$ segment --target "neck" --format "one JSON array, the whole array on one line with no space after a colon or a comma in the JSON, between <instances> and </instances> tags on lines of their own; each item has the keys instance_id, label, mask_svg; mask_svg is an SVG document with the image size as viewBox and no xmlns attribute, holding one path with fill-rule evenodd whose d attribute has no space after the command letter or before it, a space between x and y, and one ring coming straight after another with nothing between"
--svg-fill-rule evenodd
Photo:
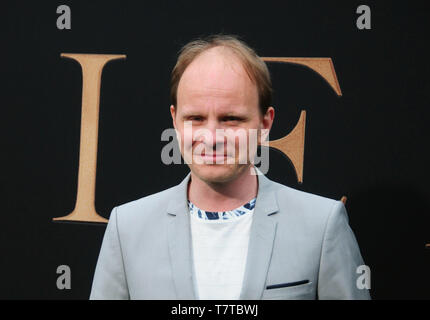
<instances>
[{"instance_id":1,"label":"neck","mask_svg":"<svg viewBox=\"0 0 430 320\"><path fill-rule=\"evenodd\" d=\"M240 175L233 180L223 183L209 183L202 180L191 172L191 180L188 187L188 199L199 208L206 211L213 211L217 212L222 211L227 211L235 209L251 200L257 196L258 186L258 180L256 175L251 174L251 167L247 167Z\"/></svg>"}]
</instances>

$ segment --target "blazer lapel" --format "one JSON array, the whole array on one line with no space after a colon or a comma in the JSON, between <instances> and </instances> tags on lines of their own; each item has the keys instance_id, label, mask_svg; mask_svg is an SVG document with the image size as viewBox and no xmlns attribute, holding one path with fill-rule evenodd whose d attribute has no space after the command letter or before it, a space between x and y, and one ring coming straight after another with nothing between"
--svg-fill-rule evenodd
<instances>
[{"instance_id":1,"label":"blazer lapel","mask_svg":"<svg viewBox=\"0 0 430 320\"><path fill-rule=\"evenodd\" d=\"M265 284L273 247L276 231L276 221L269 216L279 211L276 196L271 189L272 182L261 173L258 176L258 191L255 209L253 215L253 221L251 227L244 278L240 299L251 300L257 300L261 298ZM177 186L172 198L169 203L167 211L170 217L168 225L168 240L172 272L176 289L177 299L184 299L191 300L196 299L196 295L194 287L192 254L191 241L191 228L188 214L187 195L187 190L190 174L188 174L186 178Z\"/></svg>"},{"instance_id":2,"label":"blazer lapel","mask_svg":"<svg viewBox=\"0 0 430 320\"><path fill-rule=\"evenodd\" d=\"M168 224L168 241L172 271L177 297L177 299L184 299L191 300L195 298L193 279L192 253L191 248L191 230L187 212L188 212L187 200L187 188L190 175L189 173L186 178L177 186L172 198L169 203L168 210L167 210L170 217Z\"/></svg>"},{"instance_id":3,"label":"blazer lapel","mask_svg":"<svg viewBox=\"0 0 430 320\"><path fill-rule=\"evenodd\" d=\"M247 300L256 300L261 299L265 284L273 247L276 231L276 221L268 216L278 211L278 205L276 200L276 196L271 190L270 186L272 182L261 173L258 176L259 183L255 209L253 215L253 221L251 227L246 266L240 299Z\"/></svg>"}]
</instances>

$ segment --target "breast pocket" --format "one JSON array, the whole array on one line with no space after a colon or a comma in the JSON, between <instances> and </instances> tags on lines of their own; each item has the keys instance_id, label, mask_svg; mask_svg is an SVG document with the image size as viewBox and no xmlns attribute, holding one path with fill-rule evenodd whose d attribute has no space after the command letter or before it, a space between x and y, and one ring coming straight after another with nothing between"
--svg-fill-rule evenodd
<instances>
[{"instance_id":1,"label":"breast pocket","mask_svg":"<svg viewBox=\"0 0 430 320\"><path fill-rule=\"evenodd\" d=\"M269 285L263 292L262 299L265 300L310 300L315 299L315 295L313 289L312 282L306 281L299 281L295 282L282 284Z\"/></svg>"}]
</instances>

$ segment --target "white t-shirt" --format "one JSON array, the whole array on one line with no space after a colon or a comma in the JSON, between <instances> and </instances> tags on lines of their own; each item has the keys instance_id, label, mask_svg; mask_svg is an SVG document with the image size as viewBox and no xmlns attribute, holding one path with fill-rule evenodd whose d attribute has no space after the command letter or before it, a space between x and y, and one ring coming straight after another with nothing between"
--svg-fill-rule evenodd
<instances>
[{"instance_id":1,"label":"white t-shirt","mask_svg":"<svg viewBox=\"0 0 430 320\"><path fill-rule=\"evenodd\" d=\"M206 212L196 207L189 201L191 225L192 246L194 265L195 285L198 298L204 300L234 300L239 299L242 287L247 257L249 238L254 208L256 198L248 203L234 210L225 212Z\"/></svg>"}]
</instances>

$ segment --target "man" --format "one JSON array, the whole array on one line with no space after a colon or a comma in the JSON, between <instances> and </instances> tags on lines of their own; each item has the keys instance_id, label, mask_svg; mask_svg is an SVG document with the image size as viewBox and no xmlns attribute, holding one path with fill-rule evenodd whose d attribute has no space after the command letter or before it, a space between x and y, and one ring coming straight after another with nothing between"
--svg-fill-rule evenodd
<instances>
[{"instance_id":1,"label":"man","mask_svg":"<svg viewBox=\"0 0 430 320\"><path fill-rule=\"evenodd\" d=\"M266 65L246 44L232 36L215 36L192 42L182 49L172 74L170 111L180 144L181 152L191 171L178 186L113 208L105 234L96 269L90 299L370 299L369 290L357 288L357 267L364 264L354 235L348 224L348 215L342 202L299 191L271 181L254 168L252 161L255 152L240 161L240 135L249 137L249 132L256 129L260 137L272 127L275 109L271 106L271 81ZM223 135L216 134L221 129L231 133ZM185 129L187 124L191 124L191 133ZM247 149L255 150L247 143Z\"/></svg>"}]
</instances>

